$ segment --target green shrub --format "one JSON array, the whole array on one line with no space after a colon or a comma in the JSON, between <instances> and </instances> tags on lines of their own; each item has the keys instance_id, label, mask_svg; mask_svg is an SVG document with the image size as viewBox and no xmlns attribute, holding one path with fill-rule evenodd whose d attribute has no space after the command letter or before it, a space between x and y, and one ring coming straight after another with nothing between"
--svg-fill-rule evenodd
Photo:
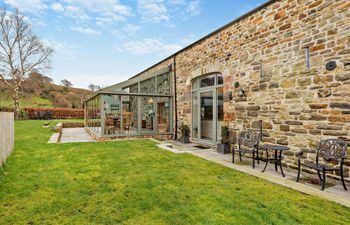
<instances>
[{"instance_id":1,"label":"green shrub","mask_svg":"<svg viewBox=\"0 0 350 225\"><path fill-rule=\"evenodd\" d=\"M190 128L186 125L183 123L182 123L179 129L180 129L181 135L184 136L188 136L186 137L190 136Z\"/></svg>"}]
</instances>

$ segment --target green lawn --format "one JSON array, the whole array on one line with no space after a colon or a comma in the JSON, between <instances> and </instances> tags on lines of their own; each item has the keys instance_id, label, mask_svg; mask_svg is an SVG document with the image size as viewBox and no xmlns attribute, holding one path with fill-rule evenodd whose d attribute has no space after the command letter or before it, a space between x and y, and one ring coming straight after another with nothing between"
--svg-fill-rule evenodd
<instances>
[{"instance_id":1,"label":"green lawn","mask_svg":"<svg viewBox=\"0 0 350 225\"><path fill-rule=\"evenodd\" d=\"M152 141L147 140L89 143L61 144L46 144L51 131L42 127L43 121L18 121L16 125L16 148L5 169L6 175L0 176L0 224L146 224L197 224L350 224L350 209L341 206L319 198L303 194L256 178L187 154L177 155L157 148Z\"/></svg>"}]
</instances>

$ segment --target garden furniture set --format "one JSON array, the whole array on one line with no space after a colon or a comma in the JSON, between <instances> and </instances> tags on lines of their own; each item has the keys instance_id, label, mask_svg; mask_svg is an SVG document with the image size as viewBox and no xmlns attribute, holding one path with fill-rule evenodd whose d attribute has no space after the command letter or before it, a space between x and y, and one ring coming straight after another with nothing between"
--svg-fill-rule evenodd
<instances>
[{"instance_id":1,"label":"garden furniture set","mask_svg":"<svg viewBox=\"0 0 350 225\"><path fill-rule=\"evenodd\" d=\"M343 163L346 158L347 143L345 141L338 139L326 139L320 141L316 149L316 158L314 163L309 160L306 160L302 163L301 159L304 153L303 151L298 151L298 164L297 183L300 179L301 166L316 170L320 180L321 190L324 190L326 182L326 172L339 172L341 177L342 184L344 189L347 190L344 179ZM265 161L265 165L262 172L265 172L269 162L274 163L276 172L279 165L282 176L285 177L282 165L282 153L291 149L289 147L281 145L265 144L261 144L261 134L253 130L247 130L240 132L237 142L237 149L233 143L232 148L232 163L234 163L235 157L235 153L238 153L240 161L242 162L242 156L247 154L251 155L253 170L255 167L255 162L260 163L260 161ZM260 157L259 150L265 150L266 154L266 158L264 159ZM269 150L274 153L272 158L269 158Z\"/></svg>"}]
</instances>

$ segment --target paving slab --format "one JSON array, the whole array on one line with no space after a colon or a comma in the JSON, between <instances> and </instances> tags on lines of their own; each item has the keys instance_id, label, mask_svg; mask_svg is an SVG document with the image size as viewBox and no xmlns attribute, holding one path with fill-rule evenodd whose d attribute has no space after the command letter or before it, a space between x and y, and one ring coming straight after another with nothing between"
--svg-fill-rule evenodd
<instances>
[{"instance_id":1,"label":"paving slab","mask_svg":"<svg viewBox=\"0 0 350 225\"><path fill-rule=\"evenodd\" d=\"M63 127L62 132L60 143L68 143L85 142L96 142L96 140L91 137L85 130L84 128L64 128Z\"/></svg>"},{"instance_id":2,"label":"paving slab","mask_svg":"<svg viewBox=\"0 0 350 225\"><path fill-rule=\"evenodd\" d=\"M53 143L58 143L59 142L59 138L60 134L58 133L53 133L49 139L48 143L52 144Z\"/></svg>"}]
</instances>

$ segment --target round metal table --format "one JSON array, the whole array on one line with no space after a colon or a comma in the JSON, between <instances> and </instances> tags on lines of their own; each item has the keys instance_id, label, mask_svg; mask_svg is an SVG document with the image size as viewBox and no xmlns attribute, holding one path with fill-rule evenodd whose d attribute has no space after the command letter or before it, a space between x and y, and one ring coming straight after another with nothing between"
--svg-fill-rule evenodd
<instances>
[{"instance_id":1,"label":"round metal table","mask_svg":"<svg viewBox=\"0 0 350 225\"><path fill-rule=\"evenodd\" d=\"M278 171L278 166L279 166L283 177L285 177L282 166L282 152L290 150L290 148L286 146L269 144L263 144L265 145L261 145L260 148L265 149L266 153L266 163L264 168L262 171L262 172L266 172L265 171L269 162L273 162L275 165L275 170ZM275 151L274 158L270 159L269 158L269 150Z\"/></svg>"}]
</instances>

